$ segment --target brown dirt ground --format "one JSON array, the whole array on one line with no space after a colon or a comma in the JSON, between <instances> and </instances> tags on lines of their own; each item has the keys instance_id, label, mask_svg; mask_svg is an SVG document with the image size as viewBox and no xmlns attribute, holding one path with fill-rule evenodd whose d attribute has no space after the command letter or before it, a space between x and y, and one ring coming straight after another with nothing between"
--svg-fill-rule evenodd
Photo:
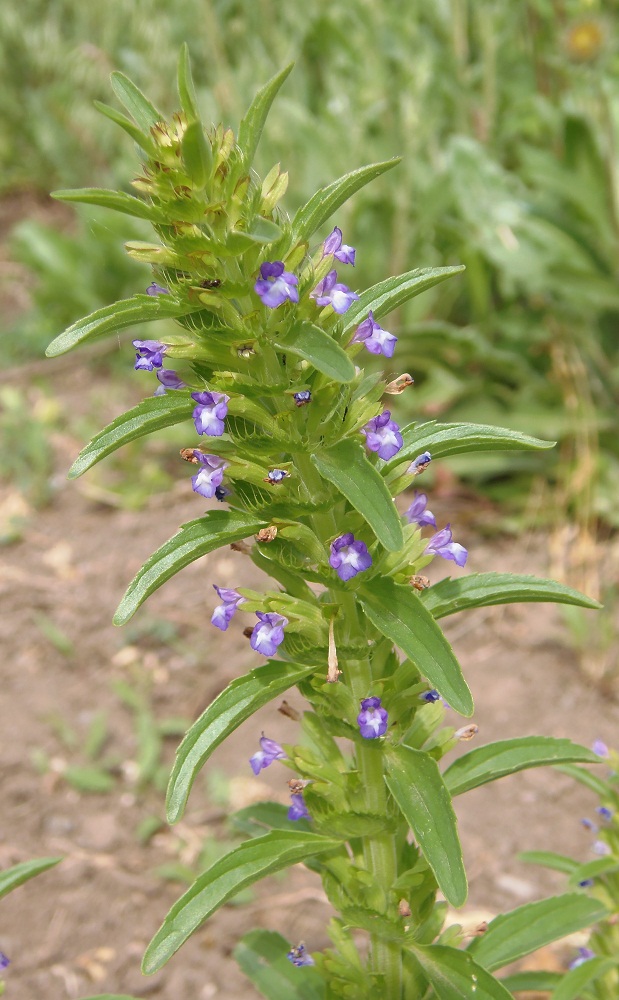
<instances>
[{"instance_id":1,"label":"brown dirt ground","mask_svg":"<svg viewBox=\"0 0 619 1000\"><path fill-rule=\"evenodd\" d=\"M171 493L155 496L137 513L97 503L85 482L67 483L63 476L81 443L69 430L54 435L55 470L53 503L29 516L22 540L4 549L0 563L1 633L3 650L0 868L38 856L63 855L63 863L1 901L0 946L13 960L7 974L7 995L18 1000L69 1000L107 991L171 1000L256 997L230 956L236 940L254 925L278 930L293 943L303 938L311 951L325 946L329 908L317 879L300 867L263 883L247 905L224 907L158 975L145 979L138 970L143 949L183 887L159 877L157 867L174 862L195 863L205 836L224 837L223 815L269 791L285 801L285 778L273 768L255 780L246 763L261 730L284 742L294 742L296 725L268 706L214 754L207 771L229 776L227 807L208 799L206 781L197 782L187 815L178 828L164 828L143 845L135 833L142 819L163 814L163 794L151 785L141 790L135 783L136 732L133 718L111 687L119 678L148 685L156 718L195 717L231 679L257 663L241 633L242 624L223 635L209 625L213 582L228 586L260 581L245 556L226 550L199 560L156 593L139 613L131 630L115 630L110 619L126 585L145 558L183 522L201 514L204 503L191 492L184 466ZM479 742L537 733L569 737L588 746L597 736L615 745L619 706L582 674L558 610L544 604L482 610L447 620L447 630L475 696ZM591 838L578 823L595 805L589 793L558 773L543 769L523 773L465 795L456 803L470 882L470 900L462 918L466 925L561 889L562 877L519 863L516 852L546 848L588 859ZM106 751L118 757L116 788L106 794L80 794L62 778L62 768L80 758L61 744L51 721L61 717L84 739L95 712L106 711L110 730ZM472 527L457 532L471 552L467 573L490 569L546 573L547 555L544 538L482 540ZM91 365L60 360L48 372L66 413L87 412L94 394L106 395ZM74 651L65 656L45 634L44 622L52 622L70 641ZM159 641L152 629L158 619L174 625L174 637ZM113 396L101 405L103 421L122 409ZM51 762L49 773L39 773L32 760L43 752ZM172 760L174 739L166 741L166 761ZM9 486L3 502L16 503ZM452 566L432 567L440 577ZM15 376L27 384L27 370Z\"/></svg>"}]
</instances>

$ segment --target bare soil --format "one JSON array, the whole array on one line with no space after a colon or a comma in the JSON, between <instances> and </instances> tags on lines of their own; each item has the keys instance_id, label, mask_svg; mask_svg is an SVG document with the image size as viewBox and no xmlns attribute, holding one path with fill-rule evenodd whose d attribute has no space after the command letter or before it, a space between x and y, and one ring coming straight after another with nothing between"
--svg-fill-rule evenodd
<instances>
[{"instance_id":1,"label":"bare soil","mask_svg":"<svg viewBox=\"0 0 619 1000\"><path fill-rule=\"evenodd\" d=\"M258 662L238 624L224 635L210 626L214 582L224 586L260 584L259 575L244 556L226 549L197 561L156 593L126 630L114 629L110 620L126 585L145 559L184 522L202 513L205 502L191 492L187 467L179 468L177 485L165 495L155 495L137 512L96 502L87 480L69 484L63 476L82 443L69 429L52 436L55 466L53 502L40 511L27 511L23 539L2 549L0 565L1 635L3 652L0 868L39 856L63 856L62 863L1 901L0 948L11 957L6 994L16 1000L70 1000L109 991L168 1000L198 1000L256 996L230 956L236 940L255 925L279 930L293 943L303 939L311 951L324 947L330 910L317 878L300 867L264 883L245 904L224 907L158 975L145 979L139 972L141 952L184 886L161 878L159 866L181 863L196 869L204 838L226 839L225 814L267 794L286 800L285 777L275 767L254 779L247 764L261 730L284 742L296 740L296 725L269 706L217 751L194 790L186 818L172 830L164 826L143 844L137 834L147 817L164 817L162 790L136 784L137 733L134 714L120 700L112 684L120 679L149 692L151 708L158 720L182 716L193 720L229 681ZM558 609L544 604L482 610L447 620L446 628L476 699L477 743L535 733L569 737L588 746L597 737L615 745L619 706L582 673ZM498 912L561 890L562 877L518 862L517 852L545 848L588 859L591 839L578 821L596 806L589 793L558 772L542 769L526 772L462 796L456 803L470 881L470 901L459 919L472 926ZM456 537L471 550L466 572L492 570L547 573L545 538L483 540L476 529L463 527ZM72 415L88 412L94 396L101 399L101 423L122 409L90 365L60 361L48 371L64 410ZM81 748L96 712L105 711L109 729L104 754L115 758L113 790L103 793L79 793L62 775L67 766L85 762ZM77 733L77 747L67 747L58 736L60 719ZM10 485L0 500L0 516L20 506ZM176 739L165 740L165 760L170 764ZM431 503L437 513L448 515L447 500ZM224 785L227 802L206 793ZM433 567L437 576L449 573L452 564Z\"/></svg>"}]
</instances>

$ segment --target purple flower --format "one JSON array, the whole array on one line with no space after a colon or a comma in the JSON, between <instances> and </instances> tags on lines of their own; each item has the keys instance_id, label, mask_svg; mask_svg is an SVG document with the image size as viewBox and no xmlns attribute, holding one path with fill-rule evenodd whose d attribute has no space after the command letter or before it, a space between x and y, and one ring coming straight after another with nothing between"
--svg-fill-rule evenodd
<instances>
[{"instance_id":1,"label":"purple flower","mask_svg":"<svg viewBox=\"0 0 619 1000\"><path fill-rule=\"evenodd\" d=\"M153 296L157 296L163 294L167 295L170 294L169 290L153 281L146 290L146 294Z\"/></svg>"},{"instance_id":2,"label":"purple flower","mask_svg":"<svg viewBox=\"0 0 619 1000\"><path fill-rule=\"evenodd\" d=\"M412 475L419 475L425 470L431 461L433 456L427 451L416 457L407 469L407 474Z\"/></svg>"},{"instance_id":3,"label":"purple flower","mask_svg":"<svg viewBox=\"0 0 619 1000\"><path fill-rule=\"evenodd\" d=\"M198 473L192 477L192 486L193 490L206 498L210 499L216 496L216 490L221 486L224 470L228 467L228 463L218 456L208 455L197 450L193 452L202 467Z\"/></svg>"},{"instance_id":4,"label":"purple flower","mask_svg":"<svg viewBox=\"0 0 619 1000\"><path fill-rule=\"evenodd\" d=\"M437 532L430 538L429 542L424 551L425 554L438 555L446 559L454 561L458 566L463 567L467 561L468 553L466 549L458 543L452 541L452 534L449 523L445 528Z\"/></svg>"},{"instance_id":5,"label":"purple flower","mask_svg":"<svg viewBox=\"0 0 619 1000\"><path fill-rule=\"evenodd\" d=\"M355 540L353 533L349 532L338 537L331 543L329 565L335 570L342 581L347 581L353 578L356 574L369 568L372 564L372 559L364 542Z\"/></svg>"},{"instance_id":6,"label":"purple flower","mask_svg":"<svg viewBox=\"0 0 619 1000\"><path fill-rule=\"evenodd\" d=\"M606 758L609 756L609 752L608 748L604 742L600 739L596 739L592 745L592 749L594 753L601 757Z\"/></svg>"},{"instance_id":7,"label":"purple flower","mask_svg":"<svg viewBox=\"0 0 619 1000\"><path fill-rule=\"evenodd\" d=\"M133 340L133 345L136 349L136 355L135 370L142 370L151 371L157 368L161 368L163 364L163 357L168 347L160 342L152 340Z\"/></svg>"},{"instance_id":8,"label":"purple flower","mask_svg":"<svg viewBox=\"0 0 619 1000\"><path fill-rule=\"evenodd\" d=\"M309 295L316 300L317 305L322 306L326 306L331 305L335 312L339 314L343 314L347 311L354 301L359 299L358 295L350 290L346 285L337 282L337 274L336 270L331 270Z\"/></svg>"},{"instance_id":9,"label":"purple flower","mask_svg":"<svg viewBox=\"0 0 619 1000\"><path fill-rule=\"evenodd\" d=\"M226 497L230 495L232 491L226 487L222 486L219 486L215 488L214 498L220 502L224 501Z\"/></svg>"},{"instance_id":10,"label":"purple flower","mask_svg":"<svg viewBox=\"0 0 619 1000\"><path fill-rule=\"evenodd\" d=\"M211 619L211 623L221 630L226 631L231 620L245 599L233 589L221 588L213 585L222 603L214 609Z\"/></svg>"},{"instance_id":11,"label":"purple flower","mask_svg":"<svg viewBox=\"0 0 619 1000\"><path fill-rule=\"evenodd\" d=\"M589 960L596 957L593 951L587 947L578 947L578 957L573 960L568 966L569 970L575 969Z\"/></svg>"},{"instance_id":12,"label":"purple flower","mask_svg":"<svg viewBox=\"0 0 619 1000\"><path fill-rule=\"evenodd\" d=\"M611 854L611 848L605 841L598 840L593 843L591 850L597 855L601 857L605 857Z\"/></svg>"},{"instance_id":13,"label":"purple flower","mask_svg":"<svg viewBox=\"0 0 619 1000\"><path fill-rule=\"evenodd\" d=\"M287 756L282 747L276 742L264 736L264 733L259 741L261 749L254 754L249 761L251 767L255 775L259 774L260 770L265 768L278 759L285 759Z\"/></svg>"},{"instance_id":14,"label":"purple flower","mask_svg":"<svg viewBox=\"0 0 619 1000\"><path fill-rule=\"evenodd\" d=\"M161 384L154 393L155 396L165 395L165 389L181 389L186 387L186 383L182 381L174 370L167 370L162 368L156 371L156 376Z\"/></svg>"},{"instance_id":15,"label":"purple flower","mask_svg":"<svg viewBox=\"0 0 619 1000\"><path fill-rule=\"evenodd\" d=\"M291 794L291 804L288 811L287 818L293 821L297 821L301 819L305 819L310 820L311 818L304 801L302 792L296 792Z\"/></svg>"},{"instance_id":16,"label":"purple flower","mask_svg":"<svg viewBox=\"0 0 619 1000\"><path fill-rule=\"evenodd\" d=\"M362 738L372 739L384 736L388 726L388 714L386 710L381 707L381 699L377 697L369 697L361 701L361 710L357 718L357 722L359 726Z\"/></svg>"},{"instance_id":17,"label":"purple flower","mask_svg":"<svg viewBox=\"0 0 619 1000\"><path fill-rule=\"evenodd\" d=\"M291 948L287 955L288 960L295 966L299 967L315 965L315 961L305 949L304 943L300 943L298 946Z\"/></svg>"},{"instance_id":18,"label":"purple flower","mask_svg":"<svg viewBox=\"0 0 619 1000\"><path fill-rule=\"evenodd\" d=\"M342 263L354 265L356 252L355 248L342 243L342 231L336 226L326 239L323 248L323 257L332 254Z\"/></svg>"},{"instance_id":19,"label":"purple flower","mask_svg":"<svg viewBox=\"0 0 619 1000\"><path fill-rule=\"evenodd\" d=\"M596 811L600 816L604 822L611 822L613 815L613 810L606 807L600 806L601 807L596 807Z\"/></svg>"},{"instance_id":20,"label":"purple flower","mask_svg":"<svg viewBox=\"0 0 619 1000\"><path fill-rule=\"evenodd\" d=\"M250 638L250 645L256 651L268 657L274 655L277 648L284 640L284 628L288 623L288 619L275 613L267 613L255 612L260 621L255 625Z\"/></svg>"},{"instance_id":21,"label":"purple flower","mask_svg":"<svg viewBox=\"0 0 619 1000\"><path fill-rule=\"evenodd\" d=\"M4 953L0 952L0 970L5 968L10 964L10 960Z\"/></svg>"},{"instance_id":22,"label":"purple flower","mask_svg":"<svg viewBox=\"0 0 619 1000\"><path fill-rule=\"evenodd\" d=\"M297 407L301 407L310 403L311 399L311 392L308 390L303 390L295 393L293 395L294 400Z\"/></svg>"},{"instance_id":23,"label":"purple flower","mask_svg":"<svg viewBox=\"0 0 619 1000\"><path fill-rule=\"evenodd\" d=\"M582 888L588 888L594 885L594 881L592 878L588 878L582 880L578 882L578 886Z\"/></svg>"},{"instance_id":24,"label":"purple flower","mask_svg":"<svg viewBox=\"0 0 619 1000\"><path fill-rule=\"evenodd\" d=\"M421 527L429 526L430 525L436 527L436 519L434 514L427 509L427 495L415 492L415 498L405 513L404 516L409 523L415 523Z\"/></svg>"},{"instance_id":25,"label":"purple flower","mask_svg":"<svg viewBox=\"0 0 619 1000\"><path fill-rule=\"evenodd\" d=\"M268 472L268 477L264 480L272 485L281 483L285 478L289 477L290 473L285 470L277 469L273 469Z\"/></svg>"},{"instance_id":26,"label":"purple flower","mask_svg":"<svg viewBox=\"0 0 619 1000\"><path fill-rule=\"evenodd\" d=\"M391 414L389 410L385 410L382 414L370 420L360 431L366 436L366 445L370 451L377 452L379 457L384 460L390 460L403 447L403 440L399 427L396 422L391 420Z\"/></svg>"},{"instance_id":27,"label":"purple flower","mask_svg":"<svg viewBox=\"0 0 619 1000\"><path fill-rule=\"evenodd\" d=\"M297 286L298 278L290 272L285 271L283 261L265 262L260 267L260 277L254 285L254 290L264 304L270 308L276 308L282 304L288 299L296 303L299 299Z\"/></svg>"},{"instance_id":28,"label":"purple flower","mask_svg":"<svg viewBox=\"0 0 619 1000\"><path fill-rule=\"evenodd\" d=\"M594 833L598 832L598 826L589 819L587 818L581 818L581 825L586 829Z\"/></svg>"},{"instance_id":29,"label":"purple flower","mask_svg":"<svg viewBox=\"0 0 619 1000\"><path fill-rule=\"evenodd\" d=\"M370 311L367 319L359 325L351 342L352 343L362 342L368 351L376 355L381 353L385 356L391 358L393 355L397 338L393 335L379 326L374 319L373 312Z\"/></svg>"},{"instance_id":30,"label":"purple flower","mask_svg":"<svg viewBox=\"0 0 619 1000\"><path fill-rule=\"evenodd\" d=\"M436 689L432 689L423 693L419 696L421 700L430 703L440 700L440 694Z\"/></svg>"},{"instance_id":31,"label":"purple flower","mask_svg":"<svg viewBox=\"0 0 619 1000\"><path fill-rule=\"evenodd\" d=\"M230 397L221 393L204 391L192 393L191 396L197 404L192 413L197 433L212 436L220 436L225 432L224 419L227 414L227 404Z\"/></svg>"}]
</instances>

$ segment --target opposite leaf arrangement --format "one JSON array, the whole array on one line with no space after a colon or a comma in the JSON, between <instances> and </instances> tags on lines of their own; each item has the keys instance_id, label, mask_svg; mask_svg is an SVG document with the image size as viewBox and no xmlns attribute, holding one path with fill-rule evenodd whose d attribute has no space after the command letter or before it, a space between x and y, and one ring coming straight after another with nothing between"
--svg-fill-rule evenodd
<instances>
[{"instance_id":1,"label":"opposite leaf arrangement","mask_svg":"<svg viewBox=\"0 0 619 1000\"><path fill-rule=\"evenodd\" d=\"M414 423L400 428L380 399L404 391L413 381L407 373L387 382L354 366L363 351L392 358L397 340L379 322L403 302L460 271L459 267L414 270L357 293L338 278L354 273L355 254L337 227L316 243L313 235L355 191L398 163L394 160L363 167L320 189L290 222L277 207L288 180L277 164L261 183L251 164L269 108L290 67L259 91L235 137L229 128L204 129L199 117L186 48L179 62L178 87L182 111L168 123L129 79L116 72L112 87L132 118L102 104L99 109L128 133L141 151L142 173L133 183L138 195L95 189L57 193L64 200L102 205L151 222L159 242L126 244L129 255L152 265L154 280L145 293L107 307L69 327L47 350L51 357L100 335L156 319L175 319L178 329L161 340L135 340L136 368L157 376L156 392L97 435L78 457L69 475L75 478L121 445L169 425L192 420L201 443L181 450L194 469L192 490L214 503L210 512L186 524L147 561L127 590L114 619L124 624L151 593L191 561L227 544L264 571L277 585L263 593L214 585L216 596L211 625L226 632L237 614L252 616L246 632L256 656L268 659L229 684L190 729L178 749L166 799L169 822L181 819L195 777L216 747L254 712L295 685L310 707L298 718L303 735L300 746L283 746L264 733L249 762L255 774L272 764L290 769L290 804L259 803L233 817L249 838L204 872L173 907L145 952L143 972L159 970L208 917L245 887L299 862L316 872L337 915L327 928L334 947L323 952L270 931L250 932L237 947L238 962L264 996L273 1000L340 998L385 1000L469 997L498 1000L512 994L492 973L548 941L600 919L606 908L581 889L501 915L465 948L460 926L444 927L446 902L461 907L468 893L452 797L523 768L559 763L599 763L598 755L565 739L522 737L479 747L440 770L440 759L478 730L472 723L456 731L442 725L445 704L468 718L474 709L471 694L437 620L456 611L517 601L556 601L596 608L596 603L552 581L490 573L430 584L420 571L437 555L463 567L468 554L427 508L427 495L417 492L401 517L395 501L437 457L476 451L547 448L549 443L506 430L471 424Z\"/></svg>"}]
</instances>

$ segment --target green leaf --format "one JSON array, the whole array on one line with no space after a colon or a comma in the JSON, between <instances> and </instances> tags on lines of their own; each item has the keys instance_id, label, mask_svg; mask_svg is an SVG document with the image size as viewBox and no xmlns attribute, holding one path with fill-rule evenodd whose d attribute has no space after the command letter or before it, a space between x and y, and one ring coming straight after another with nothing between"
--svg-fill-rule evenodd
<instances>
[{"instance_id":1,"label":"green leaf","mask_svg":"<svg viewBox=\"0 0 619 1000\"><path fill-rule=\"evenodd\" d=\"M472 959L468 952L442 945L418 946L409 946L418 961L431 985L438 1000L510 1000L514 1000L503 985Z\"/></svg>"},{"instance_id":2,"label":"green leaf","mask_svg":"<svg viewBox=\"0 0 619 1000\"><path fill-rule=\"evenodd\" d=\"M30 879L58 864L63 859L60 857L46 857L23 862L0 872L0 898L10 892Z\"/></svg>"},{"instance_id":3,"label":"green leaf","mask_svg":"<svg viewBox=\"0 0 619 1000\"><path fill-rule=\"evenodd\" d=\"M557 766L557 770L571 777L591 790L600 798L606 797L608 793L608 785L604 780L599 778L588 770L569 764L561 764ZM600 764L603 762L596 756L595 764Z\"/></svg>"},{"instance_id":4,"label":"green leaf","mask_svg":"<svg viewBox=\"0 0 619 1000\"><path fill-rule=\"evenodd\" d=\"M185 168L194 185L198 189L203 189L211 172L213 159L211 147L205 136L203 127L200 121L192 121L187 127L183 135L181 146L182 157Z\"/></svg>"},{"instance_id":5,"label":"green leaf","mask_svg":"<svg viewBox=\"0 0 619 1000\"><path fill-rule=\"evenodd\" d=\"M211 511L202 517L186 523L147 560L129 586L117 610L113 620L115 625L123 625L130 619L144 601L165 582L183 568L202 556L220 547L253 535L264 526L264 522L241 512L231 511Z\"/></svg>"},{"instance_id":6,"label":"green leaf","mask_svg":"<svg viewBox=\"0 0 619 1000\"><path fill-rule=\"evenodd\" d=\"M543 866L570 875L579 868L579 863L570 857L547 851L529 851L527 852L521 852L518 856L519 860L524 862Z\"/></svg>"},{"instance_id":7,"label":"green leaf","mask_svg":"<svg viewBox=\"0 0 619 1000\"><path fill-rule=\"evenodd\" d=\"M446 899L455 907L463 905L467 896L467 883L457 829L457 823L450 796L435 760L427 753L401 745L385 752L386 773L385 781L411 829Z\"/></svg>"},{"instance_id":8,"label":"green leaf","mask_svg":"<svg viewBox=\"0 0 619 1000\"><path fill-rule=\"evenodd\" d=\"M229 251L235 254L241 253L253 246L270 244L279 239L282 233L281 227L273 221L258 216L253 222L250 230L234 230L230 232L226 241L226 246Z\"/></svg>"},{"instance_id":9,"label":"green leaf","mask_svg":"<svg viewBox=\"0 0 619 1000\"><path fill-rule=\"evenodd\" d=\"M151 397L142 401L136 406L120 416L97 434L79 454L68 473L68 479L76 479L106 456L128 443L162 428L182 422L191 416L192 404L186 395L175 393Z\"/></svg>"},{"instance_id":10,"label":"green leaf","mask_svg":"<svg viewBox=\"0 0 619 1000\"><path fill-rule=\"evenodd\" d=\"M400 647L429 681L457 712L466 716L473 715L473 701L457 660L447 640L432 616L424 606L412 588L397 584L388 578L372 579L370 585L360 587L358 595L366 613L374 625L388 638Z\"/></svg>"},{"instance_id":11,"label":"green leaf","mask_svg":"<svg viewBox=\"0 0 619 1000\"><path fill-rule=\"evenodd\" d=\"M600 902L583 894L568 893L524 905L506 914L500 915L490 922L484 936L474 939L468 950L474 955L476 960L491 971L498 969L552 942L591 925L607 916L607 910Z\"/></svg>"},{"instance_id":12,"label":"green leaf","mask_svg":"<svg viewBox=\"0 0 619 1000\"><path fill-rule=\"evenodd\" d=\"M262 801L246 807L230 815L229 820L234 829L253 837L260 836L269 830L276 829L290 830L290 822L288 815L288 806L278 803L267 801ZM294 828L312 832L312 828L307 820L296 820Z\"/></svg>"},{"instance_id":13,"label":"green leaf","mask_svg":"<svg viewBox=\"0 0 619 1000\"><path fill-rule=\"evenodd\" d=\"M494 742L475 749L455 760L444 772L444 779L452 796L458 795L504 776L524 769L566 762L596 763L596 755L588 749L563 738L529 736Z\"/></svg>"},{"instance_id":14,"label":"green leaf","mask_svg":"<svg viewBox=\"0 0 619 1000\"><path fill-rule=\"evenodd\" d=\"M52 193L52 197L58 200L68 202L91 204L99 206L153 222L163 223L166 219L157 208L141 199L119 191L94 188L86 188L75 190L59 190Z\"/></svg>"},{"instance_id":15,"label":"green leaf","mask_svg":"<svg viewBox=\"0 0 619 1000\"><path fill-rule=\"evenodd\" d=\"M312 455L311 460L322 476L334 485L364 518L384 547L392 551L398 551L403 545L402 528L397 510L381 475L369 461L361 445L350 439L345 439L332 447Z\"/></svg>"},{"instance_id":16,"label":"green leaf","mask_svg":"<svg viewBox=\"0 0 619 1000\"><path fill-rule=\"evenodd\" d=\"M235 948L233 954L240 967L245 974L267 1000L324 1000L326 984L318 970L310 966L294 967L286 956L292 945L276 932L264 930L254 930L243 936Z\"/></svg>"},{"instance_id":17,"label":"green leaf","mask_svg":"<svg viewBox=\"0 0 619 1000\"><path fill-rule=\"evenodd\" d=\"M185 894L171 908L162 925L146 949L142 965L143 974L149 975L159 970L201 924L213 913L241 890L269 875L319 854L336 850L341 842L312 833L291 831L274 831L244 843L220 859L198 878Z\"/></svg>"},{"instance_id":18,"label":"green leaf","mask_svg":"<svg viewBox=\"0 0 619 1000\"><path fill-rule=\"evenodd\" d=\"M127 117L117 110L99 101L95 100L94 105L99 111L116 124L120 126L148 156L155 158L157 154L157 150L154 143L149 135L143 132Z\"/></svg>"},{"instance_id":19,"label":"green leaf","mask_svg":"<svg viewBox=\"0 0 619 1000\"><path fill-rule=\"evenodd\" d=\"M355 368L353 362L343 349L323 330L309 322L304 322L295 325L286 337L276 340L276 346L280 349L300 357L308 361L319 371L338 382L349 382L355 377Z\"/></svg>"},{"instance_id":20,"label":"green leaf","mask_svg":"<svg viewBox=\"0 0 619 1000\"><path fill-rule=\"evenodd\" d=\"M191 66L188 46L186 42L182 42L179 55L177 76L178 86L178 91L181 107L189 123L195 121L200 122L200 117L194 84L191 71Z\"/></svg>"},{"instance_id":21,"label":"green leaf","mask_svg":"<svg viewBox=\"0 0 619 1000\"><path fill-rule=\"evenodd\" d=\"M386 464L384 471L387 472L404 462L411 461L419 454L427 450L431 452L433 458L442 458L452 455L486 451L527 450L545 450L553 447L555 443L540 439L505 428L465 423L450 423L438 424L434 421L421 424L411 424L402 429L403 447L395 458Z\"/></svg>"},{"instance_id":22,"label":"green leaf","mask_svg":"<svg viewBox=\"0 0 619 1000\"><path fill-rule=\"evenodd\" d=\"M164 120L164 117L145 96L133 82L121 72L116 71L111 74L111 82L114 93L141 129L148 132L158 123Z\"/></svg>"},{"instance_id":23,"label":"green leaf","mask_svg":"<svg viewBox=\"0 0 619 1000\"><path fill-rule=\"evenodd\" d=\"M145 295L137 295L129 299L122 300L102 308L81 319L69 327L61 334L53 340L46 350L46 356L53 357L63 354L86 341L130 326L163 318L183 316L195 310L195 306L182 305L166 295L151 296Z\"/></svg>"},{"instance_id":24,"label":"green leaf","mask_svg":"<svg viewBox=\"0 0 619 1000\"><path fill-rule=\"evenodd\" d=\"M345 202L358 190L400 162L400 156L393 159L364 166L345 175L316 192L308 202L297 211L292 224L292 239L294 243L308 238Z\"/></svg>"},{"instance_id":25,"label":"green leaf","mask_svg":"<svg viewBox=\"0 0 619 1000\"><path fill-rule=\"evenodd\" d=\"M562 977L560 973L552 972L548 972L541 970L534 970L515 974L501 979L500 982L503 984L512 992L529 990L548 991L553 990L555 986L559 983Z\"/></svg>"},{"instance_id":26,"label":"green leaf","mask_svg":"<svg viewBox=\"0 0 619 1000\"><path fill-rule=\"evenodd\" d=\"M552 995L552 1000L579 1000L585 987L599 979L612 969L616 968L619 959L599 957L594 957L573 969L566 972Z\"/></svg>"},{"instance_id":27,"label":"green leaf","mask_svg":"<svg viewBox=\"0 0 619 1000\"><path fill-rule=\"evenodd\" d=\"M259 708L296 684L316 669L312 666L270 660L246 675L235 679L220 693L188 731L178 748L167 791L167 821L172 824L181 819L193 783L199 771L216 747L245 720Z\"/></svg>"},{"instance_id":28,"label":"green leaf","mask_svg":"<svg viewBox=\"0 0 619 1000\"><path fill-rule=\"evenodd\" d=\"M246 114L241 121L239 128L237 142L242 151L245 165L247 169L251 166L269 110L279 90L295 65L291 63L259 90Z\"/></svg>"},{"instance_id":29,"label":"green leaf","mask_svg":"<svg viewBox=\"0 0 619 1000\"><path fill-rule=\"evenodd\" d=\"M386 315L410 299L453 275L460 273L465 269L463 265L448 267L415 269L398 276L388 278L372 286L361 294L360 299L352 304L346 314L344 334L350 331L366 318L369 310L373 311L376 320Z\"/></svg>"},{"instance_id":30,"label":"green leaf","mask_svg":"<svg viewBox=\"0 0 619 1000\"><path fill-rule=\"evenodd\" d=\"M576 605L591 608L602 607L598 602L565 585L552 581L528 575L493 573L481 573L456 579L446 578L421 593L421 599L434 618L438 619L463 610L494 605L531 602L551 602Z\"/></svg>"}]
</instances>

